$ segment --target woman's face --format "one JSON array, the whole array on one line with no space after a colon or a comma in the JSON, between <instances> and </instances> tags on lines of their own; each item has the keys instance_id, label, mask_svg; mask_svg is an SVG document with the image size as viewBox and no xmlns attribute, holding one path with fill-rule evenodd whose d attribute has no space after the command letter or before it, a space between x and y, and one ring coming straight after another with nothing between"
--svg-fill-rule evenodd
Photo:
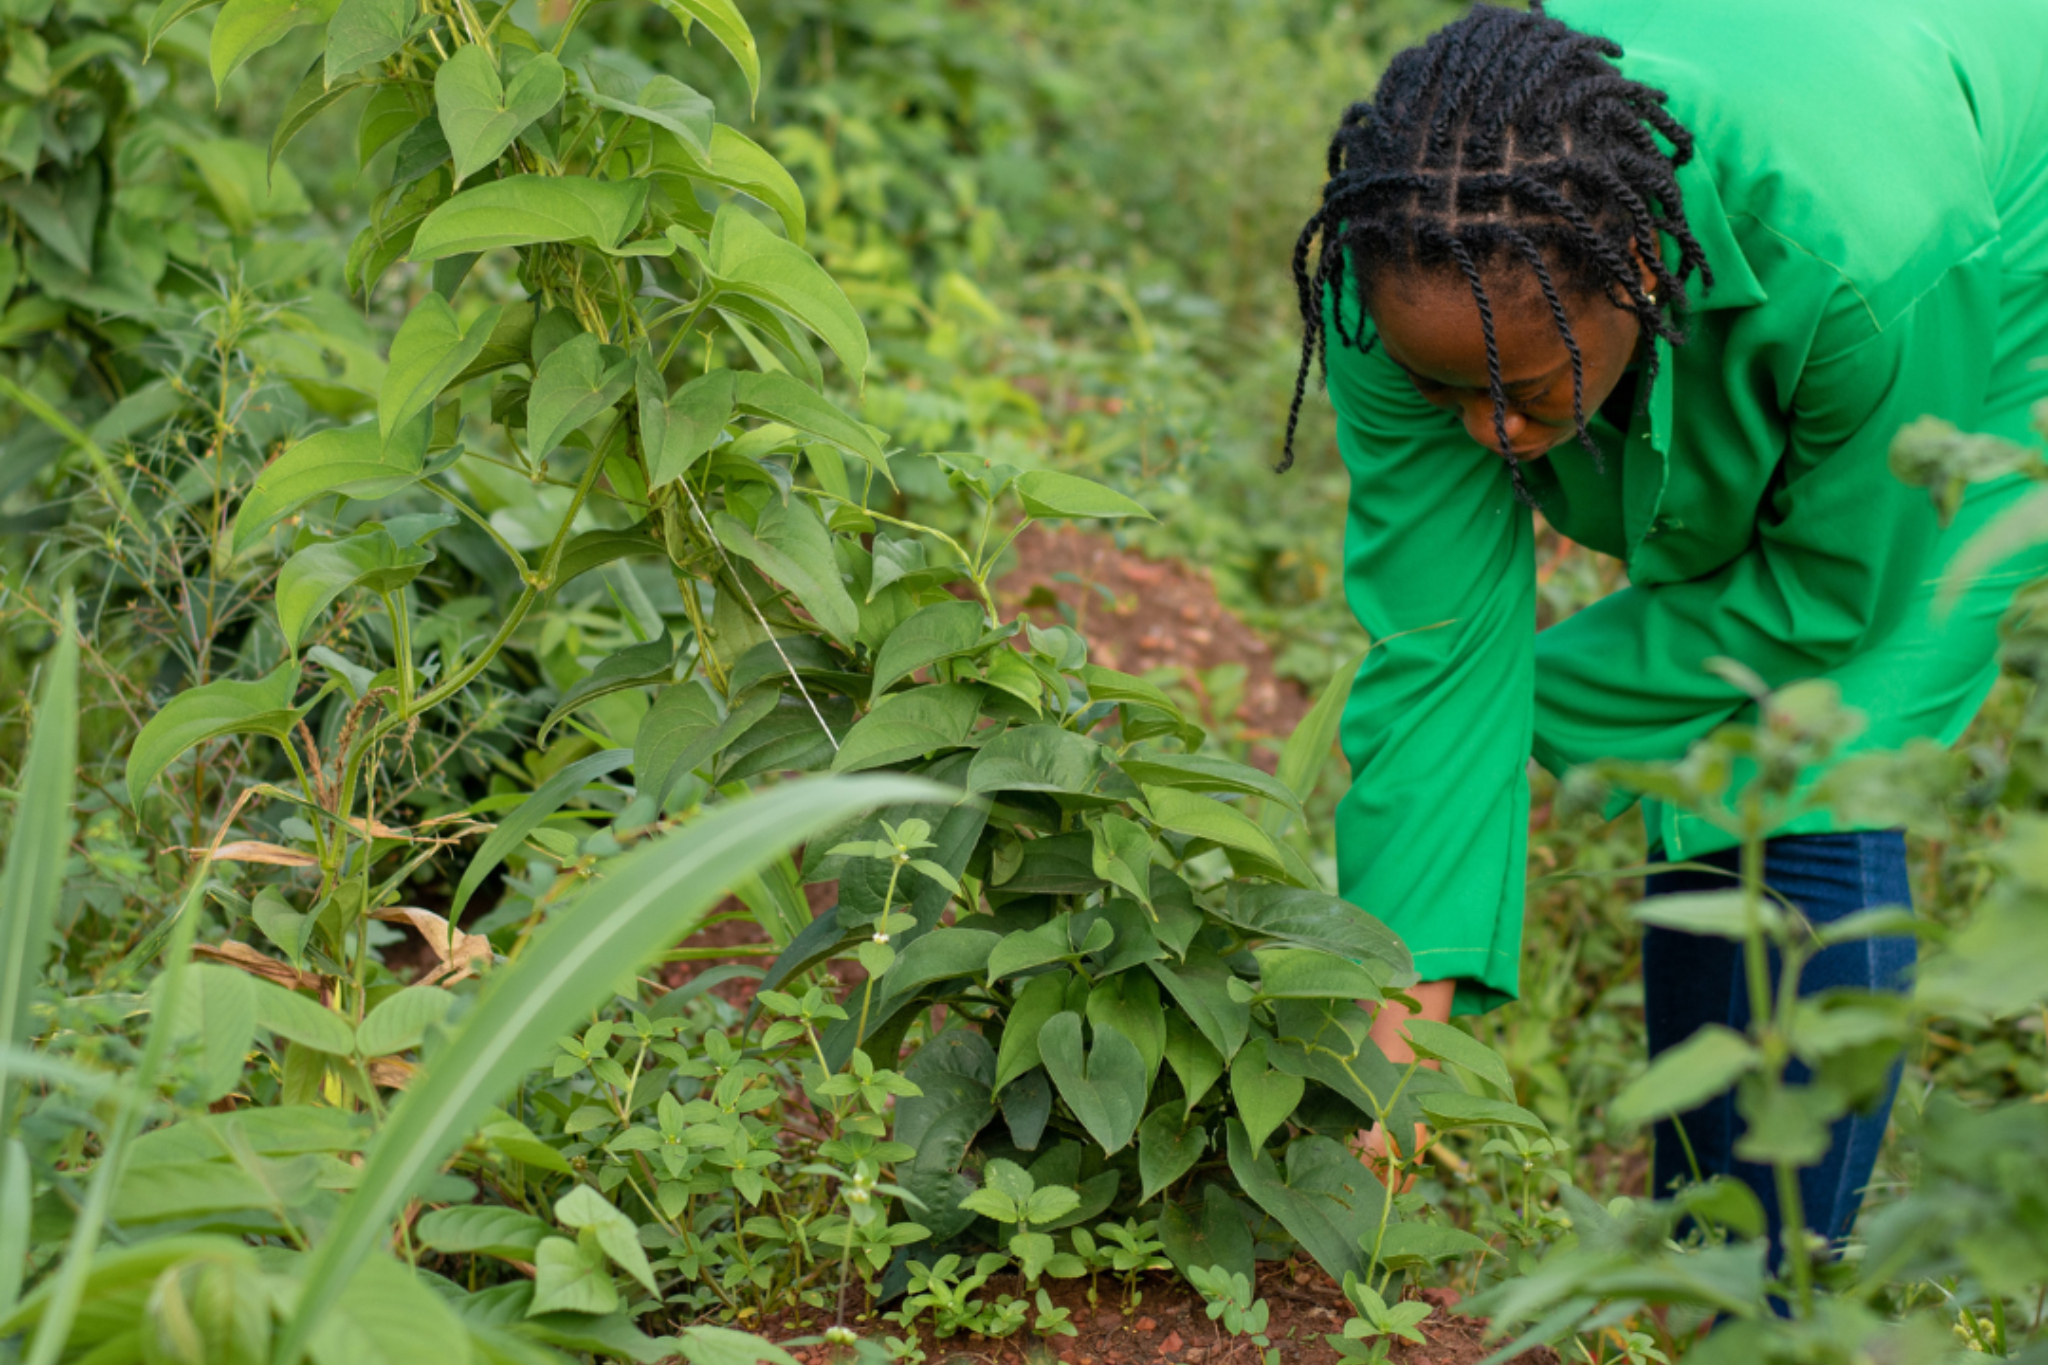
<instances>
[{"instance_id":1,"label":"woman's face","mask_svg":"<svg viewBox=\"0 0 2048 1365\"><path fill-rule=\"evenodd\" d=\"M1384 352L1408 377L1426 402L1459 415L1472 439L1489 450L1523 461L1534 460L1575 435L1571 355L1532 274L1498 271L1486 278L1504 391L1507 450L1502 450L1494 419L1485 336L1476 301L1464 275L1456 271L1381 275L1370 293L1370 309ZM1563 303L1583 361L1582 408L1588 417L1610 396L1634 357L1642 331L1637 317L1597 295L1566 293Z\"/></svg>"}]
</instances>

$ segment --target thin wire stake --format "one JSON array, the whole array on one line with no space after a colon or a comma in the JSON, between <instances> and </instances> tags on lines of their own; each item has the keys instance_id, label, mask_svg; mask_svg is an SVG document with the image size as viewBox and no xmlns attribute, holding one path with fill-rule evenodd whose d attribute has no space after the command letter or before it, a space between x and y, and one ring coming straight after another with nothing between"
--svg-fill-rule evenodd
<instances>
[{"instance_id":1,"label":"thin wire stake","mask_svg":"<svg viewBox=\"0 0 2048 1365\"><path fill-rule=\"evenodd\" d=\"M689 500L711 544L730 574L733 582L759 622L797 689L819 724L836 754L840 749L840 744L783 648L761 610L747 591L735 565L726 552L686 479L680 479L679 483Z\"/></svg>"}]
</instances>

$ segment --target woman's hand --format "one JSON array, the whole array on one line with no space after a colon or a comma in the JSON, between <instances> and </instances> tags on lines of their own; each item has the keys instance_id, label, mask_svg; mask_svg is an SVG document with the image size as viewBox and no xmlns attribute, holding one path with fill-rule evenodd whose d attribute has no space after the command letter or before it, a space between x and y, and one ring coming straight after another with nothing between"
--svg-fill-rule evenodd
<instances>
[{"instance_id":1,"label":"woman's hand","mask_svg":"<svg viewBox=\"0 0 2048 1365\"><path fill-rule=\"evenodd\" d=\"M1418 1013L1397 1002L1389 1001L1366 1007L1375 1011L1369 1035L1388 1059L1400 1067L1416 1060L1404 1026L1413 1013L1437 1022L1448 1022L1455 992L1455 981L1422 982L1406 991L1421 1007ZM1382 1125L1360 1132L1355 1148L1384 1184L1391 1184L1392 1173L1386 1128ZM1419 1151L1428 1134L1425 1126L1417 1123L1414 1130L1412 1145L1404 1147L1400 1139L1394 1139L1395 1156L1404 1159ZM1412 1174L1404 1176L1396 1193L1404 1192L1414 1180ZM1431 1059L1421 1063L1434 1070L1439 1065Z\"/></svg>"}]
</instances>

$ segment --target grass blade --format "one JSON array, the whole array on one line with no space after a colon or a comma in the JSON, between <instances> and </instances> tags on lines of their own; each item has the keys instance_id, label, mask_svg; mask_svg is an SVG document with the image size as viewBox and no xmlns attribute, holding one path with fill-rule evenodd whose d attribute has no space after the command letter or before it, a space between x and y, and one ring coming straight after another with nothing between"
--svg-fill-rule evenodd
<instances>
[{"instance_id":1,"label":"grass blade","mask_svg":"<svg viewBox=\"0 0 2048 1365\"><path fill-rule=\"evenodd\" d=\"M61 613L58 643L47 668L22 778L14 828L0 876L0 1138L12 1132L12 1090L5 1060L12 1049L26 1046L31 1035L30 1004L45 969L71 836L77 737L77 636L74 604L67 599Z\"/></svg>"},{"instance_id":2,"label":"grass blade","mask_svg":"<svg viewBox=\"0 0 2048 1365\"><path fill-rule=\"evenodd\" d=\"M275 1354L278 1365L293 1365L330 1307L417 1184L438 1167L487 1107L501 1098L555 1043L612 994L623 975L692 931L732 885L752 876L795 845L871 808L950 796L930 783L899 777L799 781L758 797L722 806L613 864L605 879L544 925L514 964L495 972L476 1004L393 1109L367 1159L361 1181L318 1248L305 1274L297 1309Z\"/></svg>"}]
</instances>

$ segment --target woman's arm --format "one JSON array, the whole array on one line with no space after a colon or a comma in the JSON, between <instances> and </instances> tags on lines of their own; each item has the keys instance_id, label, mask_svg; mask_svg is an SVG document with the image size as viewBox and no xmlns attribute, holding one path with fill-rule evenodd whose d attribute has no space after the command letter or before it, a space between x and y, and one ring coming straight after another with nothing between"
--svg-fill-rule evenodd
<instances>
[{"instance_id":1,"label":"woman's arm","mask_svg":"<svg viewBox=\"0 0 2048 1365\"><path fill-rule=\"evenodd\" d=\"M1336 817L1340 883L1344 896L1387 922L1408 943L1424 981L1461 981L1460 1009L1484 1008L1514 996L1518 980L1527 815L1526 771L1533 713L1534 559L1531 512L1516 500L1500 460L1471 442L1454 416L1429 405L1385 356L1338 347L1329 355L1330 392L1338 420L1338 443L1351 477L1345 559L1346 595L1374 644L1354 684L1340 732L1353 777Z\"/></svg>"}]
</instances>

